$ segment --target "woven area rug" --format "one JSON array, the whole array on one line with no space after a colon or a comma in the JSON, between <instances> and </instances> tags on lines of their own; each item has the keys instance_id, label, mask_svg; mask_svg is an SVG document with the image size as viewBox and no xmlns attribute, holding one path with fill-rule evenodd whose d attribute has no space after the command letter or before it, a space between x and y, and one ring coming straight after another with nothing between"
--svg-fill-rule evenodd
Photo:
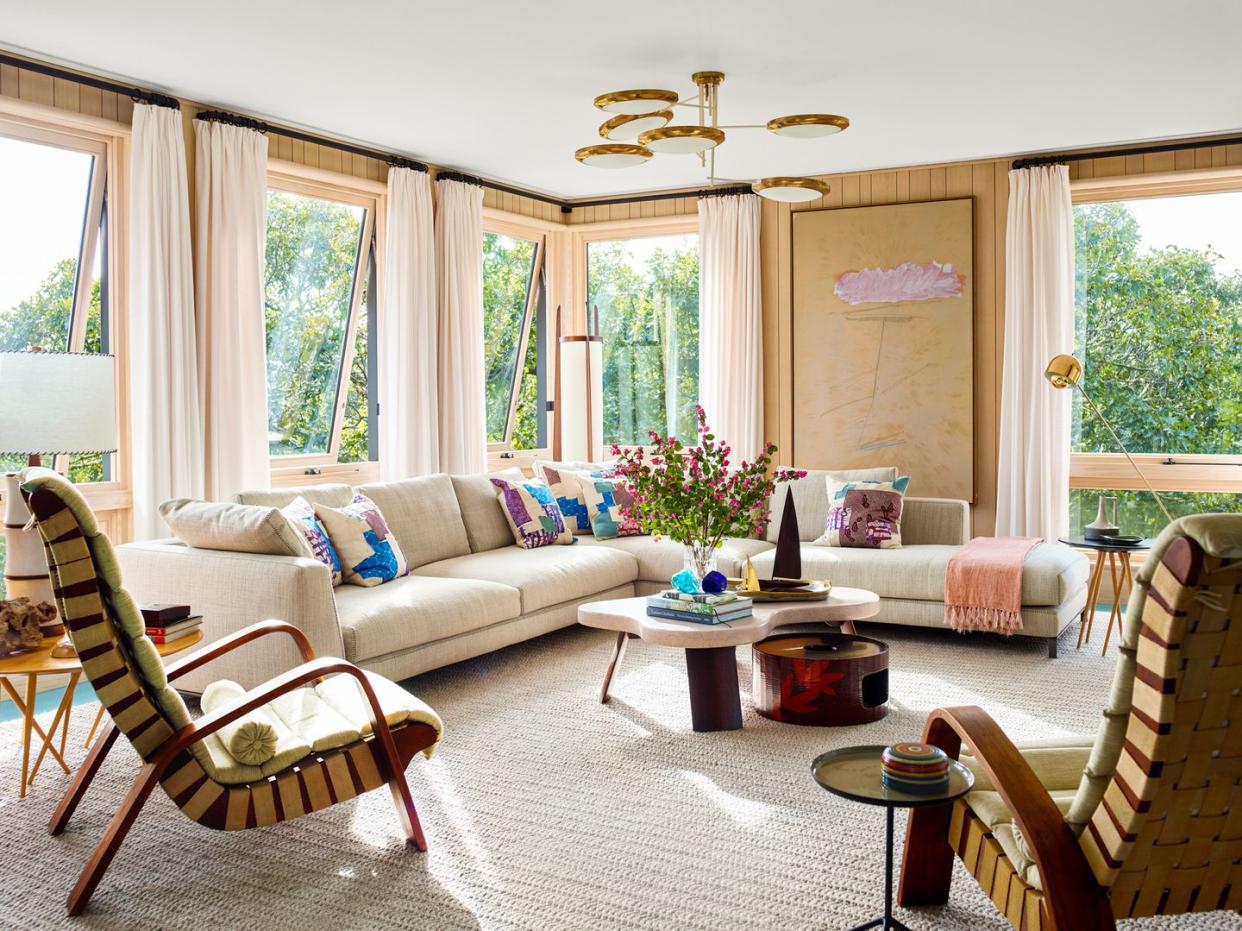
<instances>
[{"instance_id":1,"label":"woven area rug","mask_svg":"<svg viewBox=\"0 0 1242 931\"><path fill-rule=\"evenodd\" d=\"M0 927L116 928L662 929L840 929L876 916L882 909L883 812L827 795L809 777L812 757L831 747L918 738L927 710L940 705L981 704L1017 739L1094 731L1116 659L1090 647L1076 652L1067 633L1060 660L1048 661L1042 641L874 627L863 630L891 643L891 702L888 718L866 726L826 729L777 724L755 715L744 695L744 730L696 735L690 728L683 654L631 641L610 705L599 705L598 690L613 638L606 632L570 629L411 680L406 684L440 711L447 733L438 757L410 765L410 782L431 846L427 855L403 850L387 790L288 824L232 834L213 832L187 821L157 789L81 920L64 919L64 899L135 772L137 758L121 740L63 836L52 839L44 829L69 777L47 768L26 800L17 799L18 724L0 727L0 843L5 851ZM911 929L1004 929L1010 927L958 865L948 907L898 911ZM1238 916L1219 914L1128 923L1134 929L1242 929ZM77 764L94 704L74 712L69 760ZM749 683L749 650L737 650L741 682Z\"/></svg>"}]
</instances>

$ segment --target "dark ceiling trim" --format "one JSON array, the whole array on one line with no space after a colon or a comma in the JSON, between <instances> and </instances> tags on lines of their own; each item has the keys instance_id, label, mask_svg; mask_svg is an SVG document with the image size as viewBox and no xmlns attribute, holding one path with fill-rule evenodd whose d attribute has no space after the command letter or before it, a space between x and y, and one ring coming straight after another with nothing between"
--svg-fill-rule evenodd
<instances>
[{"instance_id":1,"label":"dark ceiling trim","mask_svg":"<svg viewBox=\"0 0 1242 931\"><path fill-rule=\"evenodd\" d=\"M1159 144L1104 150L1087 151L1027 157L1015 159L1012 164L1013 169L1019 169L1096 159L1174 152L1228 145L1242 144L1242 136L1210 137Z\"/></svg>"},{"instance_id":2,"label":"dark ceiling trim","mask_svg":"<svg viewBox=\"0 0 1242 931\"><path fill-rule=\"evenodd\" d=\"M570 207L577 208L619 205L677 199L735 195L754 193L750 185L731 185L730 186L693 190L672 191L646 194L639 194L622 197L568 201Z\"/></svg>"},{"instance_id":3,"label":"dark ceiling trim","mask_svg":"<svg viewBox=\"0 0 1242 931\"><path fill-rule=\"evenodd\" d=\"M28 71L115 93L129 98L136 102L174 109L180 109L180 102L172 97L153 91L124 85L104 79L77 73L39 62L0 53L0 64L13 66Z\"/></svg>"}]
</instances>

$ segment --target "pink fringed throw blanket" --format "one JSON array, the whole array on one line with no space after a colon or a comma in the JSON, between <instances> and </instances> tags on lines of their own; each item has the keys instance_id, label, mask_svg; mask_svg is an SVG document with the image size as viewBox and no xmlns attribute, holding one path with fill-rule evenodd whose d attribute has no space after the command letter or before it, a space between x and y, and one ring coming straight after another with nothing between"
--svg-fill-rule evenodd
<instances>
[{"instance_id":1,"label":"pink fringed throw blanket","mask_svg":"<svg viewBox=\"0 0 1242 931\"><path fill-rule=\"evenodd\" d=\"M982 537L973 539L951 558L946 569L945 594L946 620L957 631L977 630L997 631L1010 634L1022 628L1021 599L1023 566L1031 550L1041 542L1039 538L1009 536L992 538Z\"/></svg>"}]
</instances>

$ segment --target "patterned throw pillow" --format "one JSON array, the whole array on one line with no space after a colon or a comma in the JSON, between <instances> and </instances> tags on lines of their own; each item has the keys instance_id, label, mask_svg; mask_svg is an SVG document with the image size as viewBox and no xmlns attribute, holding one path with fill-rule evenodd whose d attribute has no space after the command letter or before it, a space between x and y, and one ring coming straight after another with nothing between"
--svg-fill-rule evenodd
<instances>
[{"instance_id":1,"label":"patterned throw pillow","mask_svg":"<svg viewBox=\"0 0 1242 931\"><path fill-rule=\"evenodd\" d=\"M909 475L904 475L891 482L859 481L840 483L827 479L829 505L825 533L813 542L818 545L866 548L897 548L901 546L900 523L904 494L909 484Z\"/></svg>"},{"instance_id":2,"label":"patterned throw pillow","mask_svg":"<svg viewBox=\"0 0 1242 931\"><path fill-rule=\"evenodd\" d=\"M593 532L585 498L581 486L578 473L553 465L537 464L536 470L550 489L565 522L574 533L589 534Z\"/></svg>"},{"instance_id":3,"label":"patterned throw pillow","mask_svg":"<svg viewBox=\"0 0 1242 931\"><path fill-rule=\"evenodd\" d=\"M316 559L328 566L332 574L332 585L337 586L342 584L342 569L338 554L326 530L316 515L313 507L305 498L298 496L280 511L292 526L304 537Z\"/></svg>"},{"instance_id":4,"label":"patterned throw pillow","mask_svg":"<svg viewBox=\"0 0 1242 931\"><path fill-rule=\"evenodd\" d=\"M599 473L591 473L580 477L580 484L595 536L600 539L609 539L624 536L642 535L642 531L637 521L623 516L621 512L622 506L633 505L633 498L623 480L604 476Z\"/></svg>"},{"instance_id":5,"label":"patterned throw pillow","mask_svg":"<svg viewBox=\"0 0 1242 931\"><path fill-rule=\"evenodd\" d=\"M332 544L339 555L346 583L369 588L408 574L408 565L395 537L390 532L379 508L366 496L356 493L351 504L343 508L334 508L323 505L314 505L315 514L326 529Z\"/></svg>"},{"instance_id":6,"label":"patterned throw pillow","mask_svg":"<svg viewBox=\"0 0 1242 931\"><path fill-rule=\"evenodd\" d=\"M572 544L576 539L565 523L561 511L549 486L544 482L533 479L518 481L492 477L491 482L496 487L499 500L514 536L515 542L528 549L557 544Z\"/></svg>"}]
</instances>

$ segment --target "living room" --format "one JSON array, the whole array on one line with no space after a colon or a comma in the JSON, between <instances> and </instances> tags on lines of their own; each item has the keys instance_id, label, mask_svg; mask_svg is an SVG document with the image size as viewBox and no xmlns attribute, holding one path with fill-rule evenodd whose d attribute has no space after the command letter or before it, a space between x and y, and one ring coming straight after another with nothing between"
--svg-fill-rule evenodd
<instances>
[{"instance_id":1,"label":"living room","mask_svg":"<svg viewBox=\"0 0 1242 931\"><path fill-rule=\"evenodd\" d=\"M632 4L623 11L479 0L448 30L444 11L388 2L180 5L66 3L11 5L0 27L0 544L0 833L9 855L0 927L673 928L1242 929L1242 712L1242 116L1233 97L1242 11L1212 2L1193 15L1148 3L1008 5Z\"/></svg>"}]
</instances>

